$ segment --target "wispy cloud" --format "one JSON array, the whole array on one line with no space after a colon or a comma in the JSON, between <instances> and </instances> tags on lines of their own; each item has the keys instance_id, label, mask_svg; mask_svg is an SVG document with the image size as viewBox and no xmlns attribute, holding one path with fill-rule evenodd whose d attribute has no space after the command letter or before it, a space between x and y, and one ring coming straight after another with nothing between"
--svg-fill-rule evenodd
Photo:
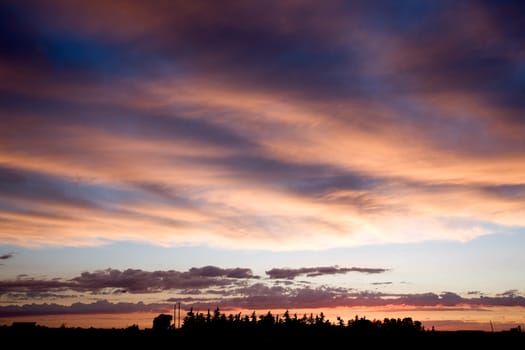
<instances>
[{"instance_id":1,"label":"wispy cloud","mask_svg":"<svg viewBox=\"0 0 525 350\"><path fill-rule=\"evenodd\" d=\"M493 228L523 227L525 184L525 129L523 125L523 55L517 48L523 37L518 4L456 3L405 3L400 6L347 1L249 4L204 2L202 6L178 2L109 4L105 1L25 3L6 1L0 7L2 29L5 34L0 65L0 145L0 239L7 244L75 246L130 240L163 245L200 244L232 248L313 249L391 242L411 242L440 239L463 241L493 232Z\"/></svg>"},{"instance_id":2,"label":"wispy cloud","mask_svg":"<svg viewBox=\"0 0 525 350\"><path fill-rule=\"evenodd\" d=\"M10 252L8 253L7 253L0 255L0 260L5 260L13 258L15 255L14 253Z\"/></svg>"},{"instance_id":3,"label":"wispy cloud","mask_svg":"<svg viewBox=\"0 0 525 350\"><path fill-rule=\"evenodd\" d=\"M377 285L375 286L382 285L390 285L393 283L389 281L384 281L386 282L372 282L371 285Z\"/></svg>"},{"instance_id":4,"label":"wispy cloud","mask_svg":"<svg viewBox=\"0 0 525 350\"><path fill-rule=\"evenodd\" d=\"M386 272L390 269L380 268L349 267L351 268L333 266L329 266L325 267L306 267L294 269L290 268L274 268L265 272L272 279L293 279L298 276L305 275L308 277L314 277L323 275L344 274L350 272L355 272L371 274L377 274Z\"/></svg>"},{"instance_id":5,"label":"wispy cloud","mask_svg":"<svg viewBox=\"0 0 525 350\"><path fill-rule=\"evenodd\" d=\"M68 305L64 305L52 303L36 304L28 304L20 306L0 306L0 316L7 317L29 315L49 315L72 314L89 314L114 313L147 312L165 312L171 304L161 303L156 303L146 304L142 302L133 303L129 302L121 302L115 303L104 300L100 300L92 303L83 303L79 302Z\"/></svg>"},{"instance_id":6,"label":"wispy cloud","mask_svg":"<svg viewBox=\"0 0 525 350\"><path fill-rule=\"evenodd\" d=\"M284 309L298 309L344 307L366 307L389 306L410 307L416 310L421 307L424 311L435 310L478 310L483 307L505 306L510 307L516 306L525 308L525 297L516 295L512 296L478 297L466 298L451 292L415 294L393 294L362 292L339 288L322 287L314 288L291 288L279 286L268 286L261 283L256 283L248 287L243 287L234 291L236 295L232 296L231 292L220 297L203 297L199 295L192 297L171 298L167 300L148 304L141 302L114 302L103 300L92 303L75 303L68 305L50 303L0 306L0 316L7 317L30 315L75 314L124 313L143 311L165 312L171 308L174 302L183 302L185 309L193 308L204 310L219 307L223 309L267 310Z\"/></svg>"}]
</instances>

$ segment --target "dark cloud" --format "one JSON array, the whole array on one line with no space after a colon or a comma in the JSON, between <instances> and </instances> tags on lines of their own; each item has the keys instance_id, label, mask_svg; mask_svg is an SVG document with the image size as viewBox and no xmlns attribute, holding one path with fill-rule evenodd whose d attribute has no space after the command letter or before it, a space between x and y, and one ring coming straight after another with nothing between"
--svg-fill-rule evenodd
<instances>
[{"instance_id":1,"label":"dark cloud","mask_svg":"<svg viewBox=\"0 0 525 350\"><path fill-rule=\"evenodd\" d=\"M519 295L519 291L516 289L511 289L513 290L508 290L504 292L497 295L497 296L504 297L514 297Z\"/></svg>"},{"instance_id":2,"label":"dark cloud","mask_svg":"<svg viewBox=\"0 0 525 350\"><path fill-rule=\"evenodd\" d=\"M254 140L244 136L229 125L224 125L209 116L215 112L201 108L198 118L182 108L165 112L151 111L145 112L131 106L112 105L104 102L66 100L62 97L36 97L18 94L2 93L0 99L3 103L0 112L9 113L15 112L20 115L15 120L6 118L4 122L8 130L0 131L0 135L10 142L11 147L23 145L27 147L31 145L41 144L47 141L46 147L62 152L66 151L50 143L50 136L59 135L63 136L64 128L84 128L113 133L118 136L127 136L150 141L159 141L163 140L175 143L183 140L205 145L219 146L223 148L240 148L246 151L256 149L257 145ZM21 133L34 134L36 139L22 142L15 137ZM38 115L33 114L36 108L39 112ZM64 110L70 111L66 116Z\"/></svg>"},{"instance_id":3,"label":"dark cloud","mask_svg":"<svg viewBox=\"0 0 525 350\"><path fill-rule=\"evenodd\" d=\"M68 68L72 70L108 73L135 71L152 71L154 64L190 74L203 74L209 79L251 87L255 85L283 93L301 93L317 99L322 98L376 96L383 90L422 88L428 80L448 88L485 90L502 98L506 95L496 89L502 88L516 98L522 83L515 42L523 37L518 14L522 5L514 4L505 6L479 3L415 4L406 1L398 4L355 2L336 1L329 4L310 2L291 4L279 2L240 4L236 2L226 2L220 6L208 1L196 7L181 2L161 3L154 6L138 3L125 12L108 10L107 3L95 1L89 9L82 10L84 5L73 6L62 3L51 3L46 7L36 4L31 8L15 3L5 7L10 19L5 21L4 28L12 39L4 43L5 50L18 57L38 57L52 67ZM408 68L394 67L384 74L367 72L367 63L375 59L371 43L374 38L385 38L399 44L398 52L407 55ZM138 16L143 24L143 33L134 28ZM466 26L462 18L471 18L472 25ZM410 55L421 57L420 62L412 62ZM110 27L101 22L103 17L107 23L120 23ZM490 29L482 31L483 18Z\"/></svg>"},{"instance_id":4,"label":"dark cloud","mask_svg":"<svg viewBox=\"0 0 525 350\"><path fill-rule=\"evenodd\" d=\"M3 56L19 59L30 57L38 52L38 42L31 34L28 30L23 20L22 11L13 6L10 6L3 2L0 6L0 31L4 34L0 40L0 49Z\"/></svg>"},{"instance_id":5,"label":"dark cloud","mask_svg":"<svg viewBox=\"0 0 525 350\"><path fill-rule=\"evenodd\" d=\"M78 299L79 297L83 297L83 295L69 291L61 291L57 288L55 292L45 292L37 290L33 291L17 292L12 292L1 294L4 300L3 304L10 304L14 302L26 302L29 300L35 301L37 300L41 300L49 302L49 300L67 300Z\"/></svg>"},{"instance_id":6,"label":"dark cloud","mask_svg":"<svg viewBox=\"0 0 525 350\"><path fill-rule=\"evenodd\" d=\"M13 258L15 255L14 253L10 252L8 253L7 253L0 255L0 260L5 260Z\"/></svg>"},{"instance_id":7,"label":"dark cloud","mask_svg":"<svg viewBox=\"0 0 525 350\"><path fill-rule=\"evenodd\" d=\"M327 195L335 191L363 190L359 195L343 197L336 200L341 203L352 204L364 209L377 209L378 203L372 203L372 199L363 192L372 191L381 184L386 183L389 179L384 179L367 174L340 168L332 165L319 162L300 161L292 162L271 157L261 152L254 151L226 157L185 157L189 163L206 165L220 170L247 181L269 184L275 188L282 189L298 195L310 198L315 198L325 201L337 201L326 199Z\"/></svg>"},{"instance_id":8,"label":"dark cloud","mask_svg":"<svg viewBox=\"0 0 525 350\"><path fill-rule=\"evenodd\" d=\"M390 269L378 268L366 268L358 267L342 268L335 266L330 266L326 267L309 267L293 269L289 268L274 268L265 272L272 279L280 278L281 279L293 279L298 276L302 275L306 275L308 277L314 277L324 275L340 274L344 274L350 272L357 272L371 274L375 274L387 272Z\"/></svg>"},{"instance_id":9,"label":"dark cloud","mask_svg":"<svg viewBox=\"0 0 525 350\"><path fill-rule=\"evenodd\" d=\"M13 199L13 198L52 203L60 203L71 207L90 208L97 208L98 206L94 201L89 199L88 193L93 192L96 186L91 186L87 184L80 184L71 179L39 173L37 172L8 167L4 166L0 166L0 193L4 199ZM0 200L0 204L9 207L9 201ZM108 188L105 189L116 194L116 190Z\"/></svg>"},{"instance_id":10,"label":"dark cloud","mask_svg":"<svg viewBox=\"0 0 525 350\"><path fill-rule=\"evenodd\" d=\"M454 89L468 90L478 92L496 104L523 108L523 101L521 97L525 81L525 77L520 59L520 50L516 43L524 39L523 31L525 27L522 20L523 4L518 2L509 2L502 5L494 2L487 4L473 2L467 6L455 6L449 10L447 17L442 17L444 31L436 32L432 39L443 44L437 49L432 50L434 57L428 56L432 61L432 65L418 72L420 79L436 79L437 84L442 83L441 88L449 90ZM471 13L474 25L460 25L460 18ZM450 35L454 29L457 35ZM485 27L478 27L485 22ZM433 90L439 86L433 85ZM451 12L458 9L456 13Z\"/></svg>"},{"instance_id":11,"label":"dark cloud","mask_svg":"<svg viewBox=\"0 0 525 350\"><path fill-rule=\"evenodd\" d=\"M19 277L14 280L4 280L0 281L0 293L4 294L12 292L19 293L42 293L62 291L73 289L74 284L68 281L60 280L55 280L39 279L24 277Z\"/></svg>"},{"instance_id":12,"label":"dark cloud","mask_svg":"<svg viewBox=\"0 0 525 350\"><path fill-rule=\"evenodd\" d=\"M244 154L232 156L207 158L203 157L193 158L189 158L190 160L227 170L242 177L247 176L258 180L271 181L275 181L275 186L286 187L292 187L296 186L299 192L301 189L301 184L310 180L321 179L338 171L338 169L332 166L316 163L300 162L294 163L276 159L264 154ZM354 180L356 186L366 180L358 180L357 175ZM298 181L297 185L294 185L294 181Z\"/></svg>"},{"instance_id":13,"label":"dark cloud","mask_svg":"<svg viewBox=\"0 0 525 350\"><path fill-rule=\"evenodd\" d=\"M185 289L180 291L181 294L192 295L198 295L204 293L199 289ZM174 301L169 299L168 299L168 301Z\"/></svg>"},{"instance_id":14,"label":"dark cloud","mask_svg":"<svg viewBox=\"0 0 525 350\"><path fill-rule=\"evenodd\" d=\"M212 286L217 286L234 285L238 279L254 278L250 269L234 268L236 269L223 269L213 266L207 266L200 268L192 268L186 272L181 272L172 270L164 271L155 271L151 272L138 269L128 269L123 271L111 269L93 272L85 272L71 280L75 283L77 289L82 290L98 291L107 288L118 288L133 293L145 293L163 291L161 290L196 288L206 288Z\"/></svg>"},{"instance_id":15,"label":"dark cloud","mask_svg":"<svg viewBox=\"0 0 525 350\"><path fill-rule=\"evenodd\" d=\"M393 303L401 303L405 302L409 305L432 306L440 305L451 306L461 305L482 306L525 306L525 299L523 296L515 295L498 296L490 297L482 296L474 298L464 298L453 292L444 292L439 295L434 293L416 294L409 294L401 296L396 300L395 298Z\"/></svg>"},{"instance_id":16,"label":"dark cloud","mask_svg":"<svg viewBox=\"0 0 525 350\"><path fill-rule=\"evenodd\" d=\"M325 168L325 171L312 172L308 172L308 174L318 174L318 176L306 177L304 179L296 181L291 184L291 188L300 193L321 196L337 190L363 190L372 189L382 182L382 180L372 176L368 175L339 170L339 174L337 174L338 171L334 169Z\"/></svg>"},{"instance_id":17,"label":"dark cloud","mask_svg":"<svg viewBox=\"0 0 525 350\"><path fill-rule=\"evenodd\" d=\"M219 289L210 289L205 291L199 288L184 291L185 294L191 294L197 296L171 297L166 302L182 302L184 310L191 308L203 310L219 307L223 309L289 309L378 306L396 305L406 307L427 308L432 307L438 310L443 307L469 310L473 308L479 309L483 307L500 306L516 306L525 307L525 298L512 291L507 292L491 297L463 297L453 292L410 294L402 294L360 291L349 288L322 286L314 287L276 285L272 286L260 282L256 282L247 286ZM92 304L75 303L69 306L50 304L28 304L20 306L0 306L0 317L47 314L86 313L122 313L138 311L151 311L156 309L171 308L173 304L111 303L103 300ZM47 286L54 289L63 288L64 284L54 284ZM13 299L19 302L24 300L18 295L12 295ZM52 295L48 297L58 298L66 294ZM27 287L31 284L27 283L23 287ZM40 299L35 293L35 299Z\"/></svg>"},{"instance_id":18,"label":"dark cloud","mask_svg":"<svg viewBox=\"0 0 525 350\"><path fill-rule=\"evenodd\" d=\"M7 317L36 315L50 315L73 314L103 314L120 313L143 312L164 312L170 308L173 304L157 303L145 304L141 302L134 303L124 302L113 303L106 300L101 300L91 303L74 303L71 305L63 305L51 303L37 304L28 304L20 306L13 305L0 307L0 316Z\"/></svg>"},{"instance_id":19,"label":"dark cloud","mask_svg":"<svg viewBox=\"0 0 525 350\"><path fill-rule=\"evenodd\" d=\"M101 270L93 272L84 272L70 280L56 279L39 279L20 276L14 280L6 280L0 281L0 290L2 294L11 293L42 293L64 291L88 292L96 294L101 294L117 292L122 293L154 293L169 290L182 290L203 289L215 286L240 286L242 280L259 278L253 275L251 270L246 268L237 268L225 269L212 266L199 267L183 272L173 270L161 271L146 271L138 269L128 269L124 270L112 269Z\"/></svg>"},{"instance_id":20,"label":"dark cloud","mask_svg":"<svg viewBox=\"0 0 525 350\"><path fill-rule=\"evenodd\" d=\"M283 309L348 307L379 306L395 305L417 307L432 307L439 308L443 306L459 308L501 306L525 306L525 298L521 296L505 296L465 298L451 292L444 292L440 294L432 293L410 294L400 294L360 291L346 288L325 286L317 287L277 286L271 286L261 283L254 283L252 285L223 292L220 297L215 296L211 299L202 298L193 300L189 305L199 309L214 308L218 305L229 308L264 309Z\"/></svg>"},{"instance_id":21,"label":"dark cloud","mask_svg":"<svg viewBox=\"0 0 525 350\"><path fill-rule=\"evenodd\" d=\"M35 67L53 74L58 78L67 79L72 75L77 79L86 81L100 79L119 74L133 74L149 66L143 52L136 50L136 46L130 43L120 42L87 36L80 32L71 28L60 28L55 25L61 22L59 12L49 11L53 4L34 3L29 6L20 6L16 3L8 1L2 4L0 8L1 15L0 19L1 25L0 29L4 34L0 42L0 51L5 59L10 60L13 65L26 65Z\"/></svg>"},{"instance_id":22,"label":"dark cloud","mask_svg":"<svg viewBox=\"0 0 525 350\"><path fill-rule=\"evenodd\" d=\"M396 91L415 92L425 88L434 92L440 89L478 92L495 99L509 99L519 104L524 76L520 58L519 39L523 38L520 14L523 5L515 3L503 5L468 2L439 4L403 2L393 4L382 2L371 5L364 1L354 2L335 1L328 4L309 1L291 4L276 1L244 4L229 1L218 6L211 1L194 6L182 2L158 3L153 6L134 1L127 11L111 11L107 2L95 1L87 7L81 4L50 3L45 6L37 3L30 7L14 2L4 6L9 20L4 21L4 32L9 33L3 45L6 51L18 57L38 57L52 66L73 68L77 71L119 72L123 69L152 73L148 66L158 66L178 76L204 76L210 81L227 82L251 89L255 86L283 95L302 94L317 100L347 99L353 97L376 99L378 95L391 97ZM393 51L403 58L400 66L378 62L377 54L393 55ZM373 39L382 39L392 51L377 51ZM138 31L135 24L140 19L142 31ZM369 65L376 63L376 70L366 69ZM111 27L106 23L119 23Z\"/></svg>"},{"instance_id":23,"label":"dark cloud","mask_svg":"<svg viewBox=\"0 0 525 350\"><path fill-rule=\"evenodd\" d=\"M159 116L155 118L151 116L140 116L136 118L124 118L125 128L122 130L122 124L114 126L129 135L133 135L153 139L162 139L175 140L179 138L195 141L200 143L224 147L251 149L257 147L251 140L241 135L231 128L226 127L206 118L198 119L187 118L179 115L169 115L167 116Z\"/></svg>"},{"instance_id":24,"label":"dark cloud","mask_svg":"<svg viewBox=\"0 0 525 350\"><path fill-rule=\"evenodd\" d=\"M206 266L199 268L191 268L187 273L192 276L205 277L223 277L241 279L259 278L253 275L251 269L245 268L241 268L225 269L214 266Z\"/></svg>"},{"instance_id":25,"label":"dark cloud","mask_svg":"<svg viewBox=\"0 0 525 350\"><path fill-rule=\"evenodd\" d=\"M82 71L88 78L90 73L101 76L149 71L156 71L155 67L178 66L189 72L206 75L222 81L233 81L237 84L253 81L269 87L300 91L310 89L316 92L323 91L326 96L350 89L358 90L359 61L355 59L355 51L335 45L328 40L319 40L332 25L330 21L337 12L337 6L326 6L314 3L307 7L270 3L263 6L255 3L243 4L227 2L219 6L210 1L195 7L183 2L157 3L155 7L137 3L128 11L128 17L119 15L119 11L107 11L107 3L95 2L88 8L71 6L63 3L35 4L30 7L14 3L4 6L9 9L10 19L3 27L12 39L3 44L4 49L14 57L32 58L28 65L37 63L48 69L71 73ZM108 27L102 23L98 29L105 27L106 35L97 32L96 23L100 23L102 19L119 25ZM140 20L144 25L145 32L135 32L133 20ZM122 40L116 30L120 33L127 31L137 34ZM341 69L350 62L354 69ZM145 23L158 22L150 27ZM331 28L330 32L336 33L337 28ZM276 11L282 15L275 18ZM343 24L337 24L342 31Z\"/></svg>"},{"instance_id":26,"label":"dark cloud","mask_svg":"<svg viewBox=\"0 0 525 350\"><path fill-rule=\"evenodd\" d=\"M525 197L525 184L503 184L495 186L487 186L480 188L490 194L499 196L504 198L508 198L518 200L523 200Z\"/></svg>"},{"instance_id":27,"label":"dark cloud","mask_svg":"<svg viewBox=\"0 0 525 350\"><path fill-rule=\"evenodd\" d=\"M460 304L461 304L464 299L459 295L455 293L451 292L443 292L440 296L440 303L446 306L454 306Z\"/></svg>"},{"instance_id":28,"label":"dark cloud","mask_svg":"<svg viewBox=\"0 0 525 350\"><path fill-rule=\"evenodd\" d=\"M393 5L385 2L371 6L362 1L349 6L340 1L329 5L307 2L297 6L275 3L262 7L256 4L241 5L231 2L217 10L212 4L200 11L191 12L175 41L166 33L160 40L158 55L178 58L180 62L192 62L185 65L186 69L205 71L210 76L231 80L244 85L248 82L284 93L301 93L313 98L377 97L399 89L414 92L424 88L462 91L475 91L497 102L519 104L524 78L519 58L520 52L516 44L522 37L523 25L519 15L522 5L514 4L506 6L464 3L442 5L402 3ZM406 56L408 68L394 67L384 74L366 71L368 61L375 62L374 52L371 43L376 38L401 42L397 48L399 53ZM366 28L367 37L358 36L358 28ZM192 17L200 26L190 25ZM467 25L463 18L469 18L471 24ZM212 10L221 15L209 15ZM410 55L421 58L417 62ZM276 10L281 16L273 16Z\"/></svg>"}]
</instances>

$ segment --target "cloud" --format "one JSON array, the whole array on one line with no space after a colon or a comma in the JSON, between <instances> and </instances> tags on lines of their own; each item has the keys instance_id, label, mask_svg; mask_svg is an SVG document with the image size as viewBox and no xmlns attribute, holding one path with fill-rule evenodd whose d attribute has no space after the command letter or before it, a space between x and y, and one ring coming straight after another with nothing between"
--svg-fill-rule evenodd
<instances>
[{"instance_id":1,"label":"cloud","mask_svg":"<svg viewBox=\"0 0 525 350\"><path fill-rule=\"evenodd\" d=\"M418 57L431 64L425 66L424 62L413 66L413 71L406 72L421 80L420 87L429 88L434 92L441 90L464 92L470 90L491 99L491 103L512 107L524 106L518 99L518 91L523 78L519 72L520 68L516 59L519 55L513 48L515 40L519 40L524 36L516 31L516 24L520 20L516 12L523 8L517 3L507 6L498 6L494 4L478 4L472 3L463 8L449 8L445 15L435 19L435 25L445 30L436 30L426 36L425 40L431 40L435 43L429 46L417 45L422 43L415 40L411 43L413 50L408 50L405 54L419 53ZM460 16L468 11L470 15L471 24L461 24L457 22ZM452 30L456 31L456 36L450 37Z\"/></svg>"},{"instance_id":2,"label":"cloud","mask_svg":"<svg viewBox=\"0 0 525 350\"><path fill-rule=\"evenodd\" d=\"M34 278L26 275L20 275L16 279L0 281L0 286L3 294L11 293L23 295L70 291L103 294L110 292L119 294L126 293L157 293L163 291L178 290L183 294L207 293L226 294L231 292L230 288L238 288L246 282L261 279L248 268L222 268L215 266L205 266L203 267L193 267L184 272L173 270L146 271L139 269L131 269L121 270L109 268L92 272L83 272L79 275L68 280L59 278L49 279ZM357 272L371 274L385 273L389 269L356 267L344 268L334 267L319 267L292 269L275 268L266 272L270 279L286 279L291 280L298 276L315 277L323 275L342 274L350 272ZM269 288L262 284L256 284L238 291L245 292L255 288ZM287 288L276 285L273 290L283 291ZM284 283L283 285L295 288L294 283ZM214 292L211 287L220 288Z\"/></svg>"},{"instance_id":3,"label":"cloud","mask_svg":"<svg viewBox=\"0 0 525 350\"><path fill-rule=\"evenodd\" d=\"M335 1L330 3L269 1L264 4L228 2L220 5L208 0L197 6L178 1L150 4L139 1L112 4L95 0L88 5L76 2L3 2L0 11L0 28L6 38L1 42L0 81L0 145L0 241L19 246L79 246L131 240L167 246L199 244L238 249L251 248L277 250L317 249L378 243L401 243L440 239L463 241L500 230L523 226L525 154L522 90L525 77L519 44L523 38L519 4L459 3L407 3L399 4Z\"/></svg>"},{"instance_id":4,"label":"cloud","mask_svg":"<svg viewBox=\"0 0 525 350\"><path fill-rule=\"evenodd\" d=\"M511 289L513 290L508 290L504 292L497 295L497 296L504 297L514 297L519 295L519 291L515 289Z\"/></svg>"},{"instance_id":5,"label":"cloud","mask_svg":"<svg viewBox=\"0 0 525 350\"><path fill-rule=\"evenodd\" d=\"M1 294L16 293L25 295L43 293L64 291L87 292L97 294L103 294L108 292L127 293L156 293L171 290L188 290L197 289L201 290L211 287L237 286L243 280L255 279L259 277L253 275L251 270L246 268L237 268L225 269L212 266L199 267L183 272L173 270L161 271L146 271L139 269L128 269L124 270L112 269L101 270L92 272L83 272L79 275L68 280L60 279L38 279L25 276L20 276L14 280L0 280Z\"/></svg>"},{"instance_id":6,"label":"cloud","mask_svg":"<svg viewBox=\"0 0 525 350\"><path fill-rule=\"evenodd\" d=\"M0 306L0 314L2 317L25 316L31 315L35 316L40 315L84 314L103 314L141 312L165 312L172 304L160 303L145 304L141 302L134 303L124 302L113 303L106 300L100 300L92 303L83 303L79 302L68 305L64 305L52 303L36 304L27 304L20 306Z\"/></svg>"},{"instance_id":7,"label":"cloud","mask_svg":"<svg viewBox=\"0 0 525 350\"><path fill-rule=\"evenodd\" d=\"M96 207L96 204L86 199L81 190L89 190L89 188L59 177L50 176L36 172L2 166L0 164L0 192L5 199L18 200L32 200L55 203L60 203L72 207Z\"/></svg>"},{"instance_id":8,"label":"cloud","mask_svg":"<svg viewBox=\"0 0 525 350\"><path fill-rule=\"evenodd\" d=\"M0 306L0 316L11 316L72 313L122 313L138 311L149 311L160 308L170 308L172 302L183 302L184 308L205 309L212 309L218 306L222 309L268 310L279 309L302 309L317 308L397 306L438 310L444 308L464 309L499 306L512 307L525 307L525 298L513 289L493 296L487 296L480 293L468 293L464 296L448 291L437 293L388 293L322 285L285 284L279 283L271 285L256 279L248 273L243 273L240 282L238 277L232 277L231 273L238 269L222 269L214 267L193 268L184 272L171 271L113 270L109 269L92 273L84 273L70 280L40 280L21 277L14 281L3 281L0 285L4 299L9 300L14 305ZM73 292L103 294L113 299L90 304L76 303L66 306L67 301L79 299ZM29 299L33 300L62 299L64 304L23 304ZM151 304L136 303L137 299L128 294L140 293L137 297L160 302ZM168 297L161 291L169 291L172 296Z\"/></svg>"},{"instance_id":9,"label":"cloud","mask_svg":"<svg viewBox=\"0 0 525 350\"><path fill-rule=\"evenodd\" d=\"M439 294L432 293L412 294L397 294L361 291L337 287L287 287L277 286L271 287L257 283L251 286L236 290L243 296L231 298L224 298L220 303L229 307L252 308L256 309L317 308L348 307L359 306L363 307L372 306L402 305L407 306L430 307L447 307L456 306L467 307L490 306L525 306L525 298L521 296L465 298L451 292L446 292ZM202 300L198 305L205 308L206 301Z\"/></svg>"},{"instance_id":10,"label":"cloud","mask_svg":"<svg viewBox=\"0 0 525 350\"><path fill-rule=\"evenodd\" d=\"M25 277L19 277L14 280L6 280L0 281L1 291L2 289L2 294L13 293L46 293L52 291L54 292L59 291L65 291L72 288L73 284L67 281L57 280L55 279L51 280L37 279Z\"/></svg>"},{"instance_id":11,"label":"cloud","mask_svg":"<svg viewBox=\"0 0 525 350\"><path fill-rule=\"evenodd\" d=\"M371 285L390 285L393 283L389 281L385 281L387 282L372 282Z\"/></svg>"},{"instance_id":12,"label":"cloud","mask_svg":"<svg viewBox=\"0 0 525 350\"><path fill-rule=\"evenodd\" d=\"M133 293L144 293L175 289L200 288L205 288L213 286L220 286L235 285L239 279L249 279L254 278L250 269L234 268L236 269L223 269L213 266L207 266L200 268L192 268L186 272L181 272L172 270L164 271L155 271L151 272L138 269L128 269L123 271L111 269L93 272L84 272L79 276L72 279L77 290L99 291L105 288L117 288Z\"/></svg>"},{"instance_id":13,"label":"cloud","mask_svg":"<svg viewBox=\"0 0 525 350\"><path fill-rule=\"evenodd\" d=\"M13 258L15 255L14 253L10 252L11 253L7 253L0 255L0 260L5 260Z\"/></svg>"},{"instance_id":14,"label":"cloud","mask_svg":"<svg viewBox=\"0 0 525 350\"><path fill-rule=\"evenodd\" d=\"M350 272L357 272L371 274L375 274L387 272L390 269L378 268L374 268L352 267L348 268L333 266L329 266L325 267L307 267L294 269L288 268L274 268L265 272L272 279L293 279L298 276L302 275L306 275L308 277L315 277L323 275L342 274Z\"/></svg>"},{"instance_id":15,"label":"cloud","mask_svg":"<svg viewBox=\"0 0 525 350\"><path fill-rule=\"evenodd\" d=\"M225 269L213 266L206 266L199 268L192 267L187 273L194 276L205 277L223 277L241 279L260 278L253 275L251 269L247 268L241 268Z\"/></svg>"}]
</instances>

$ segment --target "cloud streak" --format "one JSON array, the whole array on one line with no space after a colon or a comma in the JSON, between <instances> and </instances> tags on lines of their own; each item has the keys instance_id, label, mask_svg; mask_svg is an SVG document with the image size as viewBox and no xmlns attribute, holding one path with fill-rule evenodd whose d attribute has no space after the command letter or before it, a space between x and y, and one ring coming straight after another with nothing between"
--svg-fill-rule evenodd
<instances>
[{"instance_id":1,"label":"cloud streak","mask_svg":"<svg viewBox=\"0 0 525 350\"><path fill-rule=\"evenodd\" d=\"M349 268L333 266L329 266L325 267L307 267L295 269L287 268L274 268L267 271L266 272L270 279L293 279L299 276L304 275L307 277L315 277L325 275L341 274L345 274L349 272L355 272L371 274L376 274L383 273L388 271L388 269L380 268L374 268L352 267Z\"/></svg>"},{"instance_id":2,"label":"cloud streak","mask_svg":"<svg viewBox=\"0 0 525 350\"><path fill-rule=\"evenodd\" d=\"M5 260L13 258L15 255L16 254L9 252L11 253L7 253L0 255L0 260Z\"/></svg>"},{"instance_id":3,"label":"cloud streak","mask_svg":"<svg viewBox=\"0 0 525 350\"><path fill-rule=\"evenodd\" d=\"M174 298L165 302L146 303L140 302L113 302L106 300L101 300L91 303L73 303L69 305L50 303L0 306L0 317L10 317L34 315L79 314L119 313L142 312L164 312L171 309L173 301L183 302L185 309L214 309L218 306L222 309L268 310L285 309L300 309L346 307L365 307L392 306L422 308L427 311L432 310L442 310L453 307L460 310L484 307L525 307L525 297L517 295L486 297L462 297L452 292L413 294L389 294L351 291L341 288L320 287L316 288L290 288L279 286L269 287L258 282L248 287L241 288L235 291L241 296L231 297L231 294L212 299L187 297L183 298Z\"/></svg>"},{"instance_id":4,"label":"cloud streak","mask_svg":"<svg viewBox=\"0 0 525 350\"><path fill-rule=\"evenodd\" d=\"M146 304L142 302L133 303L127 302L112 303L106 300L101 300L91 303L83 303L79 302L68 305L64 305L52 303L36 304L28 304L20 306L0 306L0 315L3 317L8 317L28 315L36 316L41 315L53 315L76 314L115 314L137 312L164 312L169 308L170 304L160 303L156 303Z\"/></svg>"}]
</instances>

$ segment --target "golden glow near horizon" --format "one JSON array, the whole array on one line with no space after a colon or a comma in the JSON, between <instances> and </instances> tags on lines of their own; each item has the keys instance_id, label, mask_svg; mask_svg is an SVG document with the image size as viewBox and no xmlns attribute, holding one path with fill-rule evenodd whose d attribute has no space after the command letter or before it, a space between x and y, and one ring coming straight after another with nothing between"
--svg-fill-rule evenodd
<instances>
[{"instance_id":1,"label":"golden glow near horizon","mask_svg":"<svg viewBox=\"0 0 525 350\"><path fill-rule=\"evenodd\" d=\"M523 308L501 307L491 307L487 310L456 308L442 308L416 309L409 307L402 309L395 307L394 309L370 307L348 307L346 308L322 309L309 308L305 309L291 309L287 311L292 315L296 314L299 318L313 314L314 317L322 312L329 322L336 324L339 316L345 323L356 317L382 321L386 318L402 319L409 316L415 321L420 321L426 330L448 331L463 330L504 331L522 324ZM101 328L126 328L136 324L141 329L147 329L152 327L152 319L162 313L172 314L173 310L168 308L147 312L134 312L117 314L113 313L85 314L29 316L23 316L14 318L0 317L0 324L10 325L14 322L36 322L40 325L50 327L77 327L88 328L92 327ZM226 315L240 313L244 315L251 315L254 311L257 316L264 315L269 311L275 316L282 316L286 309L269 310L265 309L253 310L234 309L236 310L222 310ZM181 310L181 325L186 314L185 310Z\"/></svg>"}]
</instances>

